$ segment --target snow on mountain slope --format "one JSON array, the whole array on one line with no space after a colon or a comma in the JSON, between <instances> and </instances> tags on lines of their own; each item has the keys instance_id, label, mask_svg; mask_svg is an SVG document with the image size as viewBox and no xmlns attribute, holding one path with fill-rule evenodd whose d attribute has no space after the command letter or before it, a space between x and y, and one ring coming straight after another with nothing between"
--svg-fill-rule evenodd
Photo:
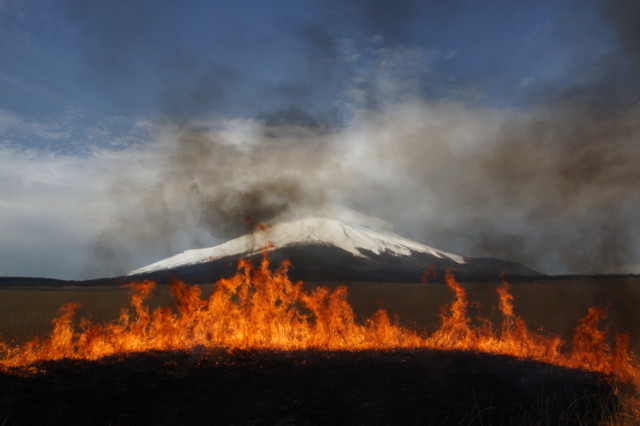
<instances>
[{"instance_id":1,"label":"snow on mountain slope","mask_svg":"<svg viewBox=\"0 0 640 426\"><path fill-rule=\"evenodd\" d=\"M269 240L278 248L300 245L317 244L337 247L361 258L367 258L366 251L376 254L389 254L397 256L410 256L413 252L424 253L442 259L449 259L459 264L466 264L464 257L438 250L423 244L418 243L387 231L375 231L365 226L359 225L350 225L333 219L313 218L308 218L300 220L278 224L229 241L220 245L208 248L189 250L147 266L132 271L127 275L133 275L158 271L202 263L230 256L240 255L247 256L258 253Z\"/></svg>"}]
</instances>

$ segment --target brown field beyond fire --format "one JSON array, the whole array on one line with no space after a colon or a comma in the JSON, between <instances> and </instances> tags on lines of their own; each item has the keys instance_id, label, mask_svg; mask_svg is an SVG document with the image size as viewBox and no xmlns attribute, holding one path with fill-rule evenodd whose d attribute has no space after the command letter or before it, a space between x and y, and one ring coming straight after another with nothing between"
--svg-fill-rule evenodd
<instances>
[{"instance_id":1,"label":"brown field beyond fire","mask_svg":"<svg viewBox=\"0 0 640 426\"><path fill-rule=\"evenodd\" d=\"M566 340L570 339L578 319L584 315L591 306L610 304L608 319L612 329L630 333L632 346L635 353L640 353L640 310L636 308L640 300L640 277L612 277L601 278L548 280L533 282L515 282L511 287L514 296L516 313L526 319L530 327L559 335ZM109 286L15 287L0 287L0 340L23 343L35 336L43 336L51 331L51 320L56 317L60 307L67 303L76 302L81 305L77 313L78 317L89 318L97 322L116 320L121 308L129 303L130 289L122 286ZM450 290L444 284L352 282L346 284L348 291L348 300L358 318L365 318L381 307L386 309L403 324L413 328L433 330L438 326L440 308L451 300ZM484 317L496 319L497 283L483 282L461 282L468 292L470 300L476 302L470 308L472 316L476 312ZM168 286L158 286L148 299L149 307L168 306L173 303ZM336 287L337 283L305 283L305 288L313 288L317 286ZM205 298L212 290L212 284L199 285Z\"/></svg>"}]
</instances>

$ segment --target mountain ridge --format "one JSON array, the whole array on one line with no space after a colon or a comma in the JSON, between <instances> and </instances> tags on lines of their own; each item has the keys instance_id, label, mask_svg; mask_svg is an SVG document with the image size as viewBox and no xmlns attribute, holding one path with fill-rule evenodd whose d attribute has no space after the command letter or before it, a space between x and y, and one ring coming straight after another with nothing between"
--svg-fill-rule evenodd
<instances>
[{"instance_id":1,"label":"mountain ridge","mask_svg":"<svg viewBox=\"0 0 640 426\"><path fill-rule=\"evenodd\" d=\"M375 230L365 225L348 224L334 219L318 218L307 218L266 227L216 246L199 249L191 249L129 272L127 278L145 277L162 280L170 276L191 282L210 281L233 274L239 259L246 258L257 260L268 241L276 247L270 250L270 259L276 263L288 259L293 265L292 278L308 281L420 281L427 269L433 277L442 277L445 271L451 271L462 277L473 278L497 278L504 273L513 276L538 276L543 275L517 263L498 259L465 257L447 252L400 236L389 231Z\"/></svg>"}]
</instances>

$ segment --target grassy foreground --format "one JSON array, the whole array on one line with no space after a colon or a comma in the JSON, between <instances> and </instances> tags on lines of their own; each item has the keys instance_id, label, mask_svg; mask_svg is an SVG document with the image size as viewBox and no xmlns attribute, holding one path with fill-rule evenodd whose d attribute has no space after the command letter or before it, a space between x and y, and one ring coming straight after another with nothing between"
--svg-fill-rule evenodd
<instances>
[{"instance_id":1,"label":"grassy foreground","mask_svg":"<svg viewBox=\"0 0 640 426\"><path fill-rule=\"evenodd\" d=\"M449 425L574 425L626 424L621 412L625 390L600 375L501 356L446 351L418 350L343 352L304 351L288 352L256 351L208 351L196 348L193 352L167 352L136 354L121 358L108 358L95 362L67 360L38 364L39 373L20 376L19 371L0 373L0 425L46 424L139 425L181 424L402 424Z\"/></svg>"}]
</instances>

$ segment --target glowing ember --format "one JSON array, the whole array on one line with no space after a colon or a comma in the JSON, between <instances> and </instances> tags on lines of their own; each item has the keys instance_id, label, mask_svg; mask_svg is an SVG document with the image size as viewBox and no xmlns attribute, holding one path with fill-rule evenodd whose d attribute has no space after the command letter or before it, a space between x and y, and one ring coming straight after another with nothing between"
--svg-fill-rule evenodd
<instances>
[{"instance_id":1,"label":"glowing ember","mask_svg":"<svg viewBox=\"0 0 640 426\"><path fill-rule=\"evenodd\" d=\"M145 303L156 283L147 281L131 284L132 294L129 308L124 308L115 322L95 325L86 320L81 320L77 329L72 323L77 304L67 304L61 308L59 317L53 321L53 332L45 339L37 338L21 346L12 346L0 342L0 367L27 366L37 361L68 358L95 359L105 356L155 350L190 349L196 347L240 349L269 349L282 350L305 349L342 350L417 348L452 349L502 354L613 375L619 380L638 384L639 371L636 359L629 349L628 335L615 335L612 340L599 326L606 315L606 310L591 308L576 329L570 351L564 350L565 344L558 336L546 336L528 329L523 319L514 314L513 298L505 281L498 289L499 307L503 317L502 324L497 327L484 319L479 327L473 327L467 312L468 303L466 291L449 273L446 277L447 284L455 295L454 301L441 312L441 326L429 336L402 327L390 319L386 311L379 310L363 323L358 323L348 302L346 287L338 287L334 291L322 286L310 291L303 290L303 282L292 283L288 277L289 262L285 262L273 271L269 265L266 247L259 267L255 267L247 260L239 261L237 275L217 282L211 295L203 300L200 288L175 281L169 286L176 305L174 309L162 307L151 310Z\"/></svg>"},{"instance_id":2,"label":"glowing ember","mask_svg":"<svg viewBox=\"0 0 640 426\"><path fill-rule=\"evenodd\" d=\"M265 231L271 227L269 225L265 225L259 222L253 218L249 216L245 216L245 221L248 223L254 224L260 231Z\"/></svg>"}]
</instances>

